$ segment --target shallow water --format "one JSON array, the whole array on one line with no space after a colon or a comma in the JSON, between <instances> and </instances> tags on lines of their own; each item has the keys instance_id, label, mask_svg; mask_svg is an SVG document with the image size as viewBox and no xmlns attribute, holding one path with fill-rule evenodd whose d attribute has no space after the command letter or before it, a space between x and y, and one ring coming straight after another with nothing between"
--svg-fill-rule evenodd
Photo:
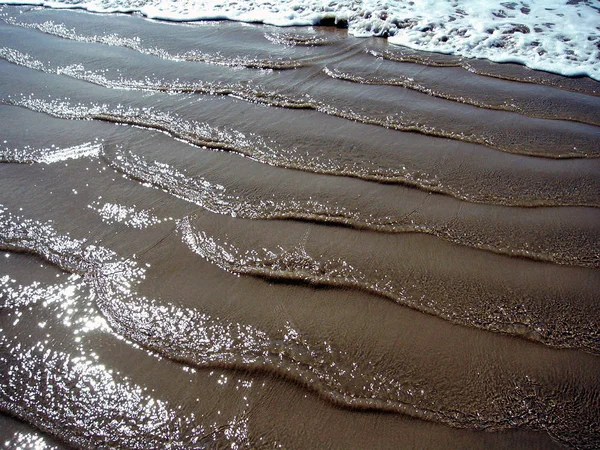
<instances>
[{"instance_id":1,"label":"shallow water","mask_svg":"<svg viewBox=\"0 0 600 450\"><path fill-rule=\"evenodd\" d=\"M564 78L515 66L472 60L468 71L451 57L400 50L376 39L355 39L342 29L272 27L219 22L176 24L152 21L133 15L105 15L22 7L3 7L0 13L0 330L0 436L7 447L172 448L395 448L399 447L460 448L596 448L600 443L600 144L598 83L588 78Z\"/></svg>"}]
</instances>

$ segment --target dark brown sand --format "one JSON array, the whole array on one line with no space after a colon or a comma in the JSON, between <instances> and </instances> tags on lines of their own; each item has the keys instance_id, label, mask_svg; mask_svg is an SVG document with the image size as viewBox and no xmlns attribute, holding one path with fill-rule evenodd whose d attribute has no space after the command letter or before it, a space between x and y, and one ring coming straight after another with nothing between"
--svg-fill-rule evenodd
<instances>
[{"instance_id":1,"label":"dark brown sand","mask_svg":"<svg viewBox=\"0 0 600 450\"><path fill-rule=\"evenodd\" d=\"M509 65L419 53L387 45L386 40L350 38L344 30L324 28L277 28L224 22L169 24L132 17L5 6L0 11L0 404L0 440L9 448L266 448L598 448L600 444L600 84L587 78L566 78Z\"/></svg>"}]
</instances>

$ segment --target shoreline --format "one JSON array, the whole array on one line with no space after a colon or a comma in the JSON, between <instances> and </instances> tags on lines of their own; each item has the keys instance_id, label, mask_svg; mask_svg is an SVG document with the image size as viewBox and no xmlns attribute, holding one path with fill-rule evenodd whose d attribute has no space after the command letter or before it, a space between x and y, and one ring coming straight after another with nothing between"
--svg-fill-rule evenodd
<instances>
[{"instance_id":1,"label":"shoreline","mask_svg":"<svg viewBox=\"0 0 600 450\"><path fill-rule=\"evenodd\" d=\"M71 446L132 448L209 446L311 448L317 442L322 446L464 448L594 448L600 441L598 393L600 317L600 227L600 130L594 113L600 106L596 81L555 77L580 92L480 75L453 65L457 59L423 54L396 50L399 61L370 54L392 49L381 38L351 38L344 30L321 28L282 30L233 22L179 26L128 15L100 15L58 10L2 7L0 75L0 303L0 357L5 368L0 373L1 438L11 443L44 440L36 426ZM471 60L474 65L526 77L530 69ZM30 432L10 421L11 414L31 424ZM352 79L331 77L324 68ZM397 80L384 85L364 80Z\"/></svg>"},{"instance_id":2,"label":"shoreline","mask_svg":"<svg viewBox=\"0 0 600 450\"><path fill-rule=\"evenodd\" d=\"M196 23L225 21L270 26L281 28L322 26L343 29L350 29L352 35L359 38L372 37L382 38L394 46L432 54L458 57L467 61L481 59L498 64L515 64L537 71L574 78L588 78L595 81L600 81L600 75L593 76L588 72L596 70L592 67L588 69L572 67L570 63L560 69L553 68L552 60L537 60L547 52L542 49L539 54L497 54L493 52L486 56L475 54L468 54L469 46L463 51L454 49L438 50L434 47L424 48L419 39L402 37L403 29L424 21L417 16L413 18L389 17L387 10L370 12L368 6L359 12L339 11L325 9L320 12L315 11L306 18L286 18L278 15L278 9L270 13L265 10L251 11L236 17L239 11L228 14L215 11L211 14L204 13L196 16L182 15L168 15L157 7L151 6L144 9L139 7L110 9L96 8L92 5L62 4L58 2L39 1L21 2L11 0L0 3L0 6L20 6L41 7L50 9L83 11L94 14L114 14L135 15L151 20L174 23ZM505 30L500 34L515 33L529 33L533 25L512 24L513 30ZM349 23L357 21L367 20L366 29L352 30ZM448 42L448 36L442 36L438 43L441 48ZM422 25L415 28L426 30L431 27ZM543 24L551 29L555 24ZM525 21L528 11L521 19ZM572 38L565 38L565 42L569 42ZM540 42L534 41L535 47ZM551 7L546 11L554 11ZM502 21L498 26L502 29ZM375 22L369 24L369 19ZM560 21L560 16L555 17ZM497 45L492 41L492 46Z\"/></svg>"}]
</instances>

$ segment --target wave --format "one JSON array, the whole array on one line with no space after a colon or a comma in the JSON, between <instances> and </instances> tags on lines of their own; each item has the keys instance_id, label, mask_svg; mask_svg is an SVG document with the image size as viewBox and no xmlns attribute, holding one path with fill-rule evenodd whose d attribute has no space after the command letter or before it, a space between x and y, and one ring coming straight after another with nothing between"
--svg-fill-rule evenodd
<instances>
[{"instance_id":1,"label":"wave","mask_svg":"<svg viewBox=\"0 0 600 450\"><path fill-rule=\"evenodd\" d=\"M600 267L600 255L597 251L597 245L586 243L585 247L577 248L578 254L574 255L569 243L555 240L555 236L548 236L543 245L534 246L525 241L517 246L505 243L506 236L491 236L484 231L465 229L458 217L447 222L438 223L425 218L416 219L413 209L397 215L374 216L340 204L325 203L314 200L283 200L263 198L251 198L235 192L228 192L224 186L202 179L195 179L165 164L157 162L151 163L118 147L112 156L106 155L107 164L133 178L153 185L171 194L216 213L252 219L291 219L338 224L355 228L394 233L415 232L430 234L451 242L501 254L560 264L587 267ZM150 128L163 131L192 144L233 151L251 156L277 153L258 136L247 136L240 132L216 129L207 125L182 121L172 114L152 110L121 107L111 109L103 105L88 106L71 104L67 102L49 102L38 99L23 99L12 103L63 118L76 119L96 119Z\"/></svg>"},{"instance_id":2,"label":"wave","mask_svg":"<svg viewBox=\"0 0 600 450\"><path fill-rule=\"evenodd\" d=\"M600 311L596 292L600 290L599 159L559 160L508 154L492 150L496 138L522 153L534 148L538 156L578 146L581 156L596 156L597 127L477 108L402 88L361 84L398 81L397 73L416 73L424 67L378 61L362 52L367 45L392 50L381 40L354 41L338 30L285 30L223 23L171 25L128 16L77 13L0 6L0 16L15 16L15 21L65 20L65 29L84 35L115 36L114 44L132 45L139 34L140 51L72 41L5 24L0 26L6 47L0 44L2 83L0 163L1 179L5 200L0 216L0 413L18 417L78 448L308 447L320 422L329 420L325 440L369 443L369 427L379 427L381 448L402 442L478 442L501 446L517 440L548 447L553 441L577 448L599 448ZM538 100L586 115L599 98L478 77L458 69L426 69L414 77L423 89L440 77L440 96L464 92L471 100L515 98L524 103L550 92L557 98ZM294 70L249 70L233 63L239 53L243 61L293 61L307 65ZM194 49L228 61L219 67L168 59ZM441 130L464 132L465 139L489 138L488 147L426 136ZM418 134L383 129L394 121L419 128ZM337 81L321 71L326 66L333 76L360 75L356 83ZM160 45L167 59L139 52ZM102 0L105 8L130 0ZM292 428L302 414L312 419Z\"/></svg>"},{"instance_id":3,"label":"wave","mask_svg":"<svg viewBox=\"0 0 600 450\"><path fill-rule=\"evenodd\" d=\"M396 76L392 78L378 77L365 77L336 69L326 67L322 70L326 75L332 78L360 84L396 86L414 90L436 97L471 105L482 108L512 112L532 117L546 119L575 121L592 125L600 125L600 118L590 114L573 114L569 111L563 111L530 101L520 102L513 98L494 101L496 99L488 98L479 99L475 91L467 95L455 94L431 87L408 76Z\"/></svg>"},{"instance_id":4,"label":"wave","mask_svg":"<svg viewBox=\"0 0 600 450\"><path fill-rule=\"evenodd\" d=\"M355 213L346 208L316 201L295 201L281 202L274 199L258 198L254 199L235 192L230 192L222 185L197 177L191 177L166 164L155 161L151 163L136 155L118 148L112 156L107 157L107 163L115 169L120 171L130 177L157 187L177 197L200 206L212 212L237 217L253 219L302 219L336 223L348 221Z\"/></svg>"},{"instance_id":5,"label":"wave","mask_svg":"<svg viewBox=\"0 0 600 450\"><path fill-rule=\"evenodd\" d=\"M469 59L442 54L406 51L400 48L396 50L382 50L369 48L366 52L375 57L395 62L408 63L437 67L459 67L478 75L518 82L545 85L565 90L593 96L600 96L600 91L596 80L581 78L569 78L549 73L534 71L525 71L517 66L513 71L505 64L495 63L486 61Z\"/></svg>"},{"instance_id":6,"label":"wave","mask_svg":"<svg viewBox=\"0 0 600 450\"><path fill-rule=\"evenodd\" d=\"M253 369L276 374L301 385L334 404L348 408L397 412L462 428L493 430L505 430L519 427L548 432L555 438L569 442L576 429L578 442L596 442L597 435L587 413L579 414L571 408L576 396L587 394L576 389L559 398L550 384L527 377L523 379L512 378L514 393L487 403L484 407L472 405L465 410L457 410L437 400L434 392L421 385L410 364L398 369L400 376L389 377L378 372L370 364L364 365L348 359L345 353L326 341L315 342L289 324L275 332L266 332L254 326L231 322L193 309L161 304L135 294L134 289L145 278L145 272L136 262L120 258L111 250L57 234L51 225L27 220L2 210L3 219L0 226L0 247L14 251L25 251L37 254L64 269L81 275L91 290L95 303L115 333L163 356L196 367L213 367ZM206 433L205 429L178 415L174 416L166 403L150 399L137 389L85 358L74 358L41 345L28 348L3 336L0 342L4 361L10 357L12 367L0 375L0 406L50 432L82 446L107 434L103 422L96 422L97 414L79 416L77 412L91 403L103 418L115 417L113 433L109 433L115 446L129 445L142 439L151 446L175 438L175 443L188 444ZM156 432L135 433L136 428L155 420L166 427L155 427ZM53 402L47 402L41 384L55 387ZM86 387L90 384L101 387L100 391L70 388L73 384ZM132 417L126 429L121 422L123 417ZM535 404L525 400L534 394ZM232 427L244 426L236 421ZM181 433L182 426L189 434Z\"/></svg>"},{"instance_id":7,"label":"wave","mask_svg":"<svg viewBox=\"0 0 600 450\"><path fill-rule=\"evenodd\" d=\"M69 103L30 98L23 98L19 100L13 99L8 103L65 119L93 119L139 126L163 131L190 144L210 149L224 150L239 154L268 165L322 174L353 177L370 181L405 184L429 191L438 192L472 201L489 202L489 199L478 199L474 196L443 186L432 176L420 171L383 167L368 161L360 164L348 162L342 159L313 157L294 150L267 144L265 140L257 136L247 136L241 132L213 128L207 124L185 121L173 114L159 112L151 109L120 108L114 109L99 105L93 105L89 107ZM260 92L255 97L252 93L253 100L267 103L266 98L272 99L272 95ZM227 87L219 93L227 92L242 97L246 95L245 91ZM272 103L268 102L274 106L283 106L283 102L288 103L284 97ZM220 88L211 85L204 85L208 92L214 92ZM6 150L7 161L11 160L12 150ZM304 107L302 103L289 103L294 107ZM174 88L174 92L178 92L180 87L175 85L164 89ZM140 83L145 87L155 85L151 82ZM27 60L26 55L17 54L18 58ZM18 158L14 161L26 162L26 158ZM124 86L133 86L135 83L125 83ZM77 73L86 72L77 68ZM517 199L514 204L521 204Z\"/></svg>"},{"instance_id":8,"label":"wave","mask_svg":"<svg viewBox=\"0 0 600 450\"><path fill-rule=\"evenodd\" d=\"M261 103L271 106L298 109L309 109L348 120L405 132L414 132L426 135L482 145L501 151L520 155L559 159L568 158L590 158L600 156L599 150L595 144L595 133L591 126L582 124L580 126L589 128L583 129L578 133L561 125L551 129L545 124L533 123L533 128L523 133L523 139L517 144L514 139L513 133L503 128L487 127L484 131L472 132L473 126L454 121L443 125L441 121L424 119L421 110L411 108L398 113L382 115L379 111L364 112L364 108L350 107L340 107L335 104L344 99L325 100L317 98L328 94L322 93L318 96L308 93L296 97L245 85L241 83L227 84L202 82L198 83L182 83L176 80L171 83L160 80L134 80L122 78L117 80L108 80L103 74L87 71L82 65L77 64L56 68L51 68L25 54L10 48L2 48L0 56L10 62L37 70L69 76L110 88L131 89L178 93L197 93L217 95L228 95L248 101ZM548 133L558 133L555 139L548 139Z\"/></svg>"},{"instance_id":9,"label":"wave","mask_svg":"<svg viewBox=\"0 0 600 450\"><path fill-rule=\"evenodd\" d=\"M443 300L435 298L415 297L406 292L406 280L396 276L367 274L343 259L328 259L324 257L313 257L306 252L305 243L289 249L269 249L242 251L231 244L226 244L196 228L193 223L193 217L186 217L178 222L177 227L182 239L191 250L222 269L237 274L250 275L272 279L301 281L308 284L357 289L381 296L401 305L440 317L456 324L509 334L539 342L558 348L581 348L600 355L600 336L591 322L579 324L572 320L558 325L555 317L545 317L524 306L522 311L509 313L513 308L511 304L512 299L494 298L495 307L508 314L495 314L485 308L477 308L470 304L463 310L458 303L448 306Z\"/></svg>"},{"instance_id":10,"label":"wave","mask_svg":"<svg viewBox=\"0 0 600 450\"><path fill-rule=\"evenodd\" d=\"M199 445L232 445L238 449L248 445L247 418L244 414L234 417L227 423L198 424L194 415L186 416L163 401L148 395L145 388L137 386L101 364L82 350L74 354L58 351L46 345L48 340L29 346L3 332L0 342L0 408L75 446L85 448L102 442L105 446L118 448L161 447L186 448ZM140 311L138 302L129 305L135 288L145 277L145 270L134 261L120 258L112 250L56 232L51 224L31 220L12 214L0 205L0 248L15 252L26 252L36 254L70 274L68 282L44 286L36 282L29 286L17 286L10 280L1 277L2 291L10 294L1 304L1 308L18 309L42 302L46 305L58 302L64 306L77 297L76 291L87 291L107 321L116 330L126 330L125 323L132 319L119 316L125 312ZM144 312L165 313L165 308L155 308ZM89 405L93 405L94 414L89 414ZM87 316L84 327L91 327ZM111 318L110 313L116 314L119 320ZM76 283L82 279L85 288Z\"/></svg>"},{"instance_id":11,"label":"wave","mask_svg":"<svg viewBox=\"0 0 600 450\"><path fill-rule=\"evenodd\" d=\"M186 448L211 445L226 445L235 448L245 448L248 444L247 417L235 417L228 422L210 426L196 425L193 415L185 415L173 408L166 402L148 395L143 387L134 384L86 356L72 356L64 352L53 350L41 343L31 346L15 343L2 336L0 340L0 362L11 361L10 369L0 373L0 408L22 419L76 447L85 448L96 446L100 442L106 448ZM93 413L89 414L89 405L93 405ZM46 399L51 394L52 402Z\"/></svg>"},{"instance_id":12,"label":"wave","mask_svg":"<svg viewBox=\"0 0 600 450\"><path fill-rule=\"evenodd\" d=\"M572 76L587 76L600 80L600 68L596 55L600 34L596 28L600 10L590 1L561 3L559 7L550 0L536 2L508 3L483 2L472 0L462 0L452 3L412 2L404 1L393 3L381 0L339 1L326 6L319 0L311 0L300 5L277 2L252 1L243 3L228 1L216 3L210 0L173 2L165 1L141 2L124 0L106 3L98 0L72 2L68 1L4 0L3 4L20 3L57 8L74 8L106 13L138 12L149 18L174 21L231 20L280 26L328 24L348 27L351 34L361 37L374 36L387 37L390 43L418 50L459 55L470 58L485 58L498 62L516 62L532 68Z\"/></svg>"},{"instance_id":13,"label":"wave","mask_svg":"<svg viewBox=\"0 0 600 450\"><path fill-rule=\"evenodd\" d=\"M114 123L131 125L144 128L148 128L164 132L195 146L230 151L257 159L264 155L266 159L270 154L277 155L277 150L270 148L262 138L252 135L248 136L239 131L216 128L204 123L183 120L172 113L159 111L153 108L137 108L118 105L113 108L106 105L93 104L89 106L82 104L73 104L66 101L47 101L30 97L23 97L19 99L10 99L5 103L17 106L25 107L33 111L42 112L55 117L74 120L99 120Z\"/></svg>"},{"instance_id":14,"label":"wave","mask_svg":"<svg viewBox=\"0 0 600 450\"><path fill-rule=\"evenodd\" d=\"M135 179L155 186L177 197L198 205L214 213L249 219L289 219L338 224L354 228L393 233L419 232L432 235L456 244L507 255L560 264L595 268L600 266L600 260L596 245L589 246L586 251L578 247L578 254L575 258L569 248L555 242L550 236L545 243L548 247L535 249L528 241L522 246L508 244L501 236L491 236L483 232L467 231L459 219L439 224L419 215L414 214L418 209L394 216L380 216L364 213L359 210L335 203L312 200L282 200L275 198L253 197L233 191L227 190L225 186L197 177L191 177L166 164L158 162L148 162L133 153L118 149L107 161L110 166Z\"/></svg>"},{"instance_id":15,"label":"wave","mask_svg":"<svg viewBox=\"0 0 600 450\"><path fill-rule=\"evenodd\" d=\"M559 191L544 192L543 186L547 186L547 182L538 182L535 195L528 191L532 182L525 173L526 180L501 178L496 183L522 187L499 191L496 184L484 188L479 180L476 187L471 183L466 185L454 176L445 177L443 172L436 173L407 167L402 163L385 165L377 162L377 158L362 159L354 157L350 158L339 152L330 152L327 156L313 155L296 147L293 143L286 145L249 133L212 127L206 123L186 120L172 113L164 113L152 108L139 108L93 104L87 105L54 100L31 97L10 98L6 103L65 119L89 119L126 124L159 130L188 143L209 150L223 150L242 155L267 165L313 173L356 178L380 183L399 184L417 188L424 191L438 193L473 203L530 207L559 206L599 206L595 186L584 178L579 179L578 189L573 189L574 184L570 184ZM74 68L70 73L92 78L97 82L112 87L136 86L136 88L162 89L164 82L148 80L137 83L121 80L113 82L97 74L92 74L82 68ZM25 64L27 60L34 66L36 61L21 53L0 49L0 54L9 55ZM258 102L270 104L273 95L254 90ZM232 91L239 98L247 93L244 89ZM218 88L212 85L205 85L206 91L213 92ZM7 149L4 154L10 156L17 150ZM58 68L59 72L67 68Z\"/></svg>"},{"instance_id":16,"label":"wave","mask_svg":"<svg viewBox=\"0 0 600 450\"><path fill-rule=\"evenodd\" d=\"M314 109L310 99L297 99L273 92L264 91L239 83L231 84L206 82L200 81L193 83L174 81L167 83L163 80L153 79L147 77L142 80L129 79L121 77L115 80L108 79L103 74L87 70L82 64L74 64L62 67L52 68L24 53L12 48L2 47L0 51L0 57L13 64L52 74L68 76L72 78L89 82L104 87L112 89L137 90L172 93L180 93L222 95L230 96L247 101L265 104L271 106L295 109Z\"/></svg>"},{"instance_id":17,"label":"wave","mask_svg":"<svg viewBox=\"0 0 600 450\"><path fill-rule=\"evenodd\" d=\"M84 277L92 274L100 280L111 280L111 283L121 286L129 286L132 280L143 280L144 270L131 261L118 258L114 252L103 247L88 243L86 239L76 239L57 234L50 223L42 223L11 214L6 208L0 205L0 216L2 220L0 224L0 248L16 251L35 253L67 272Z\"/></svg>"},{"instance_id":18,"label":"wave","mask_svg":"<svg viewBox=\"0 0 600 450\"><path fill-rule=\"evenodd\" d=\"M182 53L172 53L162 48L145 45L139 37L130 38L121 36L117 34L93 35L85 35L78 33L73 28L67 28L64 24L47 21L40 23L34 23L20 22L6 15L1 19L10 25L37 30L41 32L66 39L82 42L95 43L126 48L145 54L167 60L195 62L224 66L253 69L288 70L303 67L306 63L301 61L276 59L272 60L238 56L232 58L217 54L210 54L195 50Z\"/></svg>"}]
</instances>

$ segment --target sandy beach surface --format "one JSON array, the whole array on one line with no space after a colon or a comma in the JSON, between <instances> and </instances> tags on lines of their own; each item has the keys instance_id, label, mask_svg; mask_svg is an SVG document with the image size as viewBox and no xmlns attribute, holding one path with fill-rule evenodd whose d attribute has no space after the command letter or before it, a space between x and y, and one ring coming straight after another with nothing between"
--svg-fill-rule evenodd
<instances>
[{"instance_id":1,"label":"sandy beach surface","mask_svg":"<svg viewBox=\"0 0 600 450\"><path fill-rule=\"evenodd\" d=\"M355 38L336 26L278 27L225 21L170 23L137 16L0 5L0 440L8 448L565 448L600 448L600 82L587 77L571 78L515 65L410 50L377 38Z\"/></svg>"}]
</instances>

